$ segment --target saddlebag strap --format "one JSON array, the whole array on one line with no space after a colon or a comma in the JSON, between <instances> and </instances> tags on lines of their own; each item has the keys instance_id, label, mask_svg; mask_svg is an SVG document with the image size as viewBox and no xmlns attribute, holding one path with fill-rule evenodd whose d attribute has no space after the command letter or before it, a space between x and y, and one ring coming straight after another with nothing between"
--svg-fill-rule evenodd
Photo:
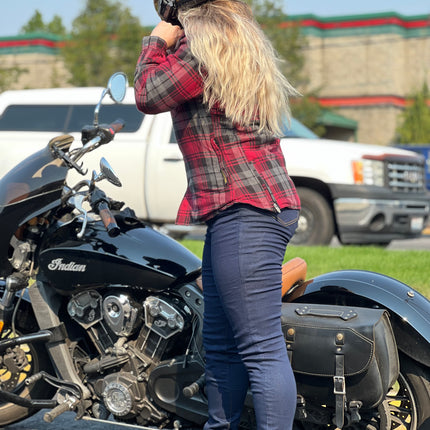
<instances>
[{"instance_id":1,"label":"saddlebag strap","mask_svg":"<svg viewBox=\"0 0 430 430\"><path fill-rule=\"evenodd\" d=\"M335 361L336 364L335 375L333 378L334 385L335 405L335 424L338 429L342 429L344 422L345 399L346 395L346 390L344 372L344 359L343 350L340 348L338 348L338 353L336 354Z\"/></svg>"},{"instance_id":2,"label":"saddlebag strap","mask_svg":"<svg viewBox=\"0 0 430 430\"><path fill-rule=\"evenodd\" d=\"M294 328L289 328L285 334L285 337L287 352L290 363L292 366L292 358L294 346L296 332Z\"/></svg>"}]
</instances>

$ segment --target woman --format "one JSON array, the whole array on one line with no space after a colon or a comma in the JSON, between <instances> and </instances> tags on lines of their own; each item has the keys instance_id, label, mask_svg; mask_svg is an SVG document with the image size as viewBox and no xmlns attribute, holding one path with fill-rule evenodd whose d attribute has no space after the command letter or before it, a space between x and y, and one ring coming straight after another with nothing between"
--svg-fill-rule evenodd
<instances>
[{"instance_id":1,"label":"woman","mask_svg":"<svg viewBox=\"0 0 430 430\"><path fill-rule=\"evenodd\" d=\"M179 209L177 222L181 224L207 223L207 231L203 255L202 272L205 306L203 334L206 353L206 391L209 405L209 418L204 429L237 429L247 389L251 386L258 430L286 430L292 427L296 401L295 380L288 360L281 328L281 267L286 247L297 226L299 201L295 188L287 173L277 134L280 128L280 121L288 115L288 96L296 93L277 67L275 53L252 16L250 8L241 0L195 0L179 4L177 17L182 27L167 22L161 21L149 36L144 38L142 51L136 68L135 89L137 107L145 113L171 112L177 140L184 157L189 186Z\"/></svg>"}]
</instances>

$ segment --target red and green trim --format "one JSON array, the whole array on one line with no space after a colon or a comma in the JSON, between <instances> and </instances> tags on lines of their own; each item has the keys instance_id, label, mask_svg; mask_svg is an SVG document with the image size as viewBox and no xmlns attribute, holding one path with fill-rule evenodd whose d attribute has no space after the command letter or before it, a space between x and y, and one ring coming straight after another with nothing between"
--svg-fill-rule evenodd
<instances>
[{"instance_id":1,"label":"red and green trim","mask_svg":"<svg viewBox=\"0 0 430 430\"><path fill-rule=\"evenodd\" d=\"M31 53L41 53L53 55L57 55L60 49L64 44L64 38L55 35L43 33L34 33L30 34L20 35L13 37L0 37L0 55L11 55Z\"/></svg>"},{"instance_id":2,"label":"red and green trim","mask_svg":"<svg viewBox=\"0 0 430 430\"><path fill-rule=\"evenodd\" d=\"M386 34L396 34L404 38L423 37L430 37L430 15L404 16L391 11L387 13L323 17L319 17L312 14L288 16L281 27L286 27L296 24L300 25L304 36L313 36L323 38L368 36ZM0 54L10 54L43 53L56 55L65 42L64 38L56 35L41 33L34 33L9 37L0 37Z\"/></svg>"},{"instance_id":3,"label":"red and green trim","mask_svg":"<svg viewBox=\"0 0 430 430\"><path fill-rule=\"evenodd\" d=\"M406 107L409 102L407 98L391 95L372 95L370 96L327 97L319 97L318 100L321 106L331 108L346 108L350 107L354 108L361 107L374 107L389 106L402 109ZM427 103L430 108L430 99Z\"/></svg>"},{"instance_id":4,"label":"red and green trim","mask_svg":"<svg viewBox=\"0 0 430 430\"><path fill-rule=\"evenodd\" d=\"M386 12L386 13L355 15L328 17L319 17L312 14L288 16L288 21L284 23L284 27L292 24L290 23L298 23L302 29L304 35L320 37L342 37L363 35L396 34L406 38L415 37L425 37L430 36L430 15L403 16L394 12Z\"/></svg>"}]
</instances>

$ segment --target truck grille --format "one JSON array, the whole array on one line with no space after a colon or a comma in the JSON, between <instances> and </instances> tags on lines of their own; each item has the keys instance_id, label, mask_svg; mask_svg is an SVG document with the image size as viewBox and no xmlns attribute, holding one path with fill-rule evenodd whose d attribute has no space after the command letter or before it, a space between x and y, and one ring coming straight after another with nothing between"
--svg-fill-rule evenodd
<instances>
[{"instance_id":1,"label":"truck grille","mask_svg":"<svg viewBox=\"0 0 430 430\"><path fill-rule=\"evenodd\" d=\"M398 161L388 161L387 165L388 185L391 190L397 192L420 193L425 190L425 169L424 165L415 161L408 162Z\"/></svg>"}]
</instances>

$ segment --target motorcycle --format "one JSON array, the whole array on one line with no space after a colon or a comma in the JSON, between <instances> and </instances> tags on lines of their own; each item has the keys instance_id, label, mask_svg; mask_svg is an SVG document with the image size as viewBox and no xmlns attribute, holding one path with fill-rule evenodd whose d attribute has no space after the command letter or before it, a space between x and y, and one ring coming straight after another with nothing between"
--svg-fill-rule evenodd
<instances>
[{"instance_id":1,"label":"motorcycle","mask_svg":"<svg viewBox=\"0 0 430 430\"><path fill-rule=\"evenodd\" d=\"M204 350L202 344L203 301L200 260L176 241L137 219L133 211L107 197L97 183L106 180L119 187L121 183L106 160L100 162L100 171L70 187L65 183L69 169L87 175L80 160L87 153L111 141L124 124L120 119L109 126L98 122L99 111L106 94L119 103L124 98L127 79L123 73L112 76L96 107L93 124L82 129L82 146L72 149L73 137L67 135L57 136L43 149L24 160L0 180L0 331L0 427L15 423L45 409L44 420L50 423L63 412L74 411L77 419L100 422L114 419L118 424L141 429L201 429L208 417L204 381ZM294 429L310 430L342 428L349 429L393 429L422 430L430 427L430 302L411 287L379 273L353 270L328 273L306 280L306 261L296 258L283 265L283 285L282 325L288 353L295 373L298 394ZM256 429L251 393L246 399L240 429Z\"/></svg>"}]
</instances>

